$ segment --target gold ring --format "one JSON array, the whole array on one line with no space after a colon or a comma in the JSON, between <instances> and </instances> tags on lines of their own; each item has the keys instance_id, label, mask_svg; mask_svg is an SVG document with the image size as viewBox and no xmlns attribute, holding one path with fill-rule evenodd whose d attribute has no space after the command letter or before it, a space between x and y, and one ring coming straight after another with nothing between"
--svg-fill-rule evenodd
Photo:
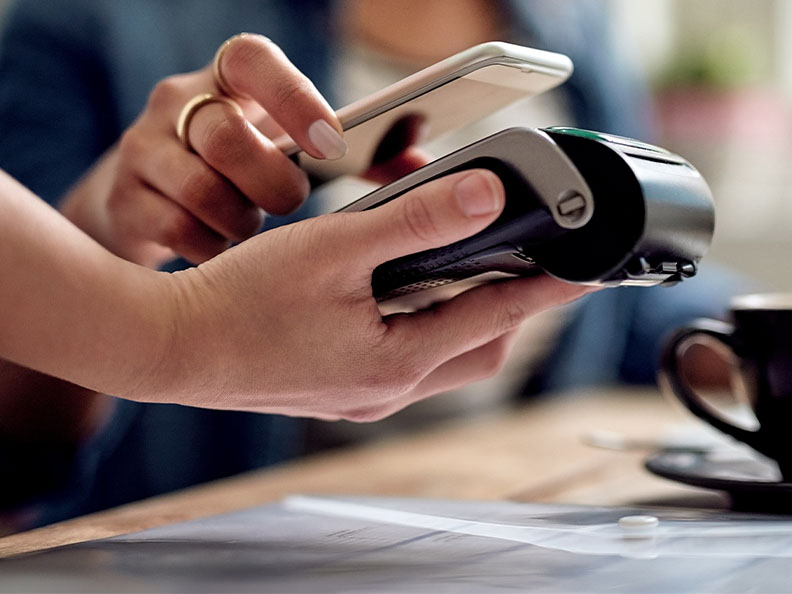
<instances>
[{"instance_id":1,"label":"gold ring","mask_svg":"<svg viewBox=\"0 0 792 594\"><path fill-rule=\"evenodd\" d=\"M188 150L194 150L190 143L188 135L189 126L192 119L200 108L210 103L217 102L224 103L232 107L240 116L244 117L244 112L238 103L229 97L212 93L201 93L193 97L185 104L180 113L177 121L176 132L179 139Z\"/></svg>"},{"instance_id":2,"label":"gold ring","mask_svg":"<svg viewBox=\"0 0 792 594\"><path fill-rule=\"evenodd\" d=\"M228 83L222 73L221 66L222 57L230 45L237 40L246 37L249 33L239 33L226 40L218 49L213 59L212 66L213 75L215 83L220 91L231 97L241 97L241 95L232 91Z\"/></svg>"}]
</instances>

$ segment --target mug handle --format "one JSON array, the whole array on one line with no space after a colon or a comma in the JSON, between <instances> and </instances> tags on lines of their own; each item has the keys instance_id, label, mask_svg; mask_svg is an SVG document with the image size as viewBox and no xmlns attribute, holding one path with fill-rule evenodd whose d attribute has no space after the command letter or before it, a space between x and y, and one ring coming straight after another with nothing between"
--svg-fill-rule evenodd
<instances>
[{"instance_id":1,"label":"mug handle","mask_svg":"<svg viewBox=\"0 0 792 594\"><path fill-rule=\"evenodd\" d=\"M688 326L675 331L665 345L661 358L660 379L694 415L707 422L719 430L743 442L757 450L767 454L764 441L758 432L739 427L729 422L712 410L690 386L683 378L680 372L680 349L687 344L695 343L697 337L705 336L719 342L734 353L734 325L725 322L703 318L694 321Z\"/></svg>"}]
</instances>

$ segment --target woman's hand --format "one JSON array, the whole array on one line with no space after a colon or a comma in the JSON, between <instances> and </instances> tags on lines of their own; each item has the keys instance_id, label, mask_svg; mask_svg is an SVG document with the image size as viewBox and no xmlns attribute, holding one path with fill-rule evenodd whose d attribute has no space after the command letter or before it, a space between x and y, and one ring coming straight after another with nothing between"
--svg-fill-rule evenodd
<instances>
[{"instance_id":1,"label":"woman's hand","mask_svg":"<svg viewBox=\"0 0 792 594\"><path fill-rule=\"evenodd\" d=\"M202 262L225 250L230 244L250 237L260 229L265 212L284 215L299 207L311 190L306 174L274 145L271 139L286 133L306 152L316 158L339 158L347 150L336 115L310 81L296 69L276 45L260 35L245 34L230 39L218 52L214 63L197 72L165 78L153 89L144 112L86 178L67 196L62 211L69 219L116 254L134 262L155 268L176 254L194 262ZM207 93L210 98L192 109L187 107L191 100ZM177 124L181 116L187 116L181 141L177 135Z\"/></svg>"},{"instance_id":2,"label":"woman's hand","mask_svg":"<svg viewBox=\"0 0 792 594\"><path fill-rule=\"evenodd\" d=\"M429 310L382 318L371 292L371 275L375 266L399 256L447 244L480 231L497 217L504 205L504 191L499 179L492 172L479 170L459 173L428 183L383 206L366 212L330 214L268 231L199 266L173 275L179 285L173 340L157 369L127 395L135 399L178 402L204 407L237 409L369 422L388 415L417 400L494 374L504 363L513 331L524 319L548 307L582 295L587 289L546 277L514 280L475 288Z\"/></svg>"},{"instance_id":3,"label":"woman's hand","mask_svg":"<svg viewBox=\"0 0 792 594\"><path fill-rule=\"evenodd\" d=\"M505 203L504 188L494 172L471 169L429 182L370 211L330 214L277 228L250 239L195 268L172 274L147 269L111 255L7 176L0 174L0 262L7 280L0 292L0 311L6 312L0 334L0 357L93 390L143 401L366 421L382 418L417 400L491 375L502 365L514 330L528 316L581 295L588 289L546 277L513 280L477 287L431 309L382 317L371 291L372 271L382 263L407 254L445 245L479 232L497 218Z\"/></svg>"}]
</instances>

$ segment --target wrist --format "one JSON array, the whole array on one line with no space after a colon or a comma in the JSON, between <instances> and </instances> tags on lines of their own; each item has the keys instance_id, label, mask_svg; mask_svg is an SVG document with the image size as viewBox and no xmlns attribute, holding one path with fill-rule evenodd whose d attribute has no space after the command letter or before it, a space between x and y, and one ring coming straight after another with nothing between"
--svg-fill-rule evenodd
<instances>
[{"instance_id":1,"label":"wrist","mask_svg":"<svg viewBox=\"0 0 792 594\"><path fill-rule=\"evenodd\" d=\"M159 402L182 402L174 393L184 376L181 370L187 349L184 341L179 338L187 324L184 319L189 318L181 275L152 270L125 261L131 273L119 287L119 298L124 304L125 313L121 314L118 323L123 330L126 362L120 364L119 369L123 369L128 373L115 375L122 383L113 394L132 400Z\"/></svg>"},{"instance_id":2,"label":"wrist","mask_svg":"<svg viewBox=\"0 0 792 594\"><path fill-rule=\"evenodd\" d=\"M150 376L152 382L147 388L157 401L220 409L250 409L275 411L273 395L269 394L266 407L262 402L262 393L272 388L271 369L279 368L277 340L282 337L268 334L273 324L263 322L272 311L270 300L260 300L255 304L250 303L255 294L251 289L249 281L240 280L237 275L241 270L226 259L224 254L199 266L169 274L166 285L169 329L165 355L159 358L161 364ZM270 308L259 309L263 302L270 303ZM230 251L240 250L239 245Z\"/></svg>"}]
</instances>

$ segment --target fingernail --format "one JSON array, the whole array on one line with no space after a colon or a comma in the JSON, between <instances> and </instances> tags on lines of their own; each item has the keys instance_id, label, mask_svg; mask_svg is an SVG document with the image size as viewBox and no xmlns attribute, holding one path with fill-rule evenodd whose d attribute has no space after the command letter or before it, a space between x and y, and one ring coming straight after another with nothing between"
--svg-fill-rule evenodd
<instances>
[{"instance_id":1,"label":"fingernail","mask_svg":"<svg viewBox=\"0 0 792 594\"><path fill-rule=\"evenodd\" d=\"M339 133L325 120L320 119L313 122L309 127L308 132L308 136L311 142L324 158L331 160L339 159L345 155L347 151L347 144Z\"/></svg>"},{"instance_id":2,"label":"fingernail","mask_svg":"<svg viewBox=\"0 0 792 594\"><path fill-rule=\"evenodd\" d=\"M471 173L458 182L455 187L455 194L462 210L467 216L480 216L495 212L500 209L501 197L489 175L479 173Z\"/></svg>"}]
</instances>

